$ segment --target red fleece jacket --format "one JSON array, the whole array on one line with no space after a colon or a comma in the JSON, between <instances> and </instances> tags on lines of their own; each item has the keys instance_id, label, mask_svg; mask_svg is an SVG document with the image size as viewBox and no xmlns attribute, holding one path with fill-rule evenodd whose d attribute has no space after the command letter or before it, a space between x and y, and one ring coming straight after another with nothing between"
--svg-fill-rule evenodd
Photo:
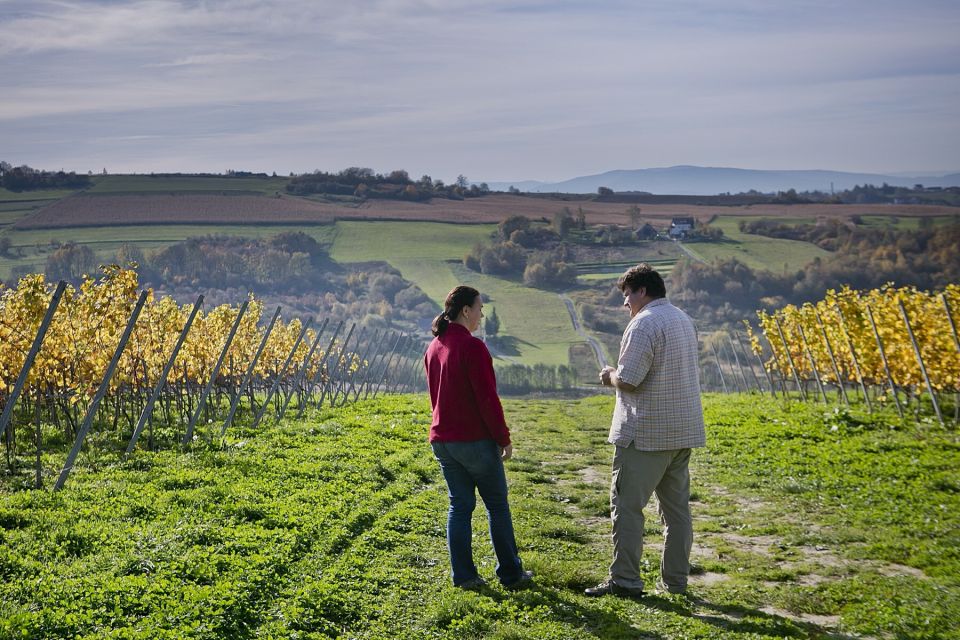
<instances>
[{"instance_id":1,"label":"red fleece jacket","mask_svg":"<svg viewBox=\"0 0 960 640\"><path fill-rule=\"evenodd\" d=\"M492 358L484 342L472 336L464 326L451 322L442 335L433 340L426 351L424 361L433 411L430 440L451 442L493 439L502 447L510 444L510 436L497 390Z\"/></svg>"}]
</instances>

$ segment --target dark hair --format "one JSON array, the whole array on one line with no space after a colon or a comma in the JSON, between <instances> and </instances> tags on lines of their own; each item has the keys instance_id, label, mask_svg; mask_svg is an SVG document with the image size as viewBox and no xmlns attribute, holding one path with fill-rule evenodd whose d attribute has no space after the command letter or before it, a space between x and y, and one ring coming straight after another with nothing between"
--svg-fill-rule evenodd
<instances>
[{"instance_id":1,"label":"dark hair","mask_svg":"<svg viewBox=\"0 0 960 640\"><path fill-rule=\"evenodd\" d=\"M617 286L621 292L625 292L628 286L632 293L641 287L646 289L646 294L652 298L664 298L666 294L665 284L660 274L656 271L647 263L640 263L626 271L617 281Z\"/></svg>"},{"instance_id":2,"label":"dark hair","mask_svg":"<svg viewBox=\"0 0 960 640\"><path fill-rule=\"evenodd\" d=\"M432 324L432 334L435 336L442 336L449 324L458 318L464 307L472 306L480 294L477 289L464 285L459 285L449 292L445 300L445 307L444 312L438 315L434 320Z\"/></svg>"}]
</instances>

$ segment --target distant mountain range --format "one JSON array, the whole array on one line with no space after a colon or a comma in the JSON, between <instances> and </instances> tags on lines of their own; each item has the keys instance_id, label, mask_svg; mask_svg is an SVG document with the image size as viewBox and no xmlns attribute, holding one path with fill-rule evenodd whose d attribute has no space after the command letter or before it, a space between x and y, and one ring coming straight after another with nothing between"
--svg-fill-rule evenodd
<instances>
[{"instance_id":1,"label":"distant mountain range","mask_svg":"<svg viewBox=\"0 0 960 640\"><path fill-rule=\"evenodd\" d=\"M891 175L843 172L824 170L757 170L733 168L689 166L684 165L675 167L609 171L601 174L578 177L555 183L533 181L491 182L487 185L494 190L507 191L511 185L524 192L594 193L602 186L618 192L638 191L661 195L714 195L722 193L738 193L754 190L766 193L790 190L828 192L846 190L858 185L871 184L879 186L885 183L895 186L911 187L918 183L928 187L960 187L960 173L930 176Z\"/></svg>"}]
</instances>

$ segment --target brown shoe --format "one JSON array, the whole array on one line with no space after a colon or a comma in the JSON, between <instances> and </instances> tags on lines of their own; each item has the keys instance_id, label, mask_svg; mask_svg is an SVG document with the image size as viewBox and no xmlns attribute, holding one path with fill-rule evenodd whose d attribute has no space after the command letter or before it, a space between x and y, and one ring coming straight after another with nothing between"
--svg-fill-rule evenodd
<instances>
[{"instance_id":1,"label":"brown shoe","mask_svg":"<svg viewBox=\"0 0 960 640\"><path fill-rule=\"evenodd\" d=\"M615 583L611 578L595 586L585 589L584 594L590 597L598 597L610 594L620 596L638 598L643 597L644 593L643 589L631 589L623 587Z\"/></svg>"}]
</instances>

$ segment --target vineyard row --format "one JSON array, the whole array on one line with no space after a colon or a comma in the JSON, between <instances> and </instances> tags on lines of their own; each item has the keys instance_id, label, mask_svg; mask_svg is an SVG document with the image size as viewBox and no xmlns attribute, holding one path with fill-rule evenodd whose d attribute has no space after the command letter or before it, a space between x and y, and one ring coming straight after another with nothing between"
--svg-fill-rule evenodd
<instances>
[{"instance_id":1,"label":"vineyard row","mask_svg":"<svg viewBox=\"0 0 960 640\"><path fill-rule=\"evenodd\" d=\"M127 442L124 456L131 455L145 429L149 448L173 442L187 447L197 440L199 426L216 424L208 435L209 441L222 440L246 401L252 429L269 413L278 418L293 406L301 417L308 407L337 406L383 392L405 391L423 387L420 361L422 346L415 338L398 332L362 327L352 323L293 319L284 323L278 306L267 323L262 303L251 297L237 306L221 305L204 314L202 295L191 305L179 305L169 296L156 300L151 291L138 292L136 272L108 266L100 279L87 278L78 289L61 282L55 288L40 275L24 277L16 288L0 292L0 435L6 444L8 469L12 472L18 451L18 430L33 441L37 454L37 487L42 483L40 457L43 439L41 421L54 425L61 438L74 443L54 487L62 488L90 431L95 427ZM158 409L163 427L154 432L154 418Z\"/></svg>"},{"instance_id":2,"label":"vineyard row","mask_svg":"<svg viewBox=\"0 0 960 640\"><path fill-rule=\"evenodd\" d=\"M839 291L829 290L823 300L798 306L789 305L772 313L759 312L760 332L755 332L747 325L751 352L762 361L770 390L777 386L784 392L790 382L805 399L809 396L808 387L813 386L813 393L826 402L828 389L835 388L840 399L849 404L851 393L858 393L871 411L871 389L874 402L893 403L903 418L904 412L901 396L916 398L927 395L940 422L944 423L940 400L945 392L960 392L960 346L954 312L960 302L960 285L950 285L941 293L932 293L889 285L869 291L856 291L846 287ZM714 340L710 346L721 376L720 356ZM739 354L734 350L735 358L747 356L741 341ZM741 377L746 387L746 375L741 365ZM732 350L736 341L728 338Z\"/></svg>"}]
</instances>

